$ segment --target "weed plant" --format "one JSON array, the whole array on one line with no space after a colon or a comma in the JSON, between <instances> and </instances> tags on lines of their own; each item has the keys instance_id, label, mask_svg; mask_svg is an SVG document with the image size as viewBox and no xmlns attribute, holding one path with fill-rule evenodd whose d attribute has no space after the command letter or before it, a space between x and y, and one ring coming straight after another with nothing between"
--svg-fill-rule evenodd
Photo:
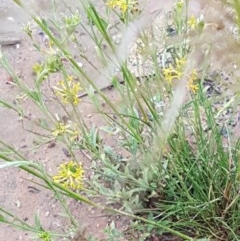
<instances>
[{"instance_id":1,"label":"weed plant","mask_svg":"<svg viewBox=\"0 0 240 241\"><path fill-rule=\"evenodd\" d=\"M15 86L42 112L38 125L46 135L46 143L53 141L63 143L70 156L69 160L59 166L59 173L52 177L38 161L29 159L3 140L0 140L0 168L17 167L34 176L37 184L53 192L71 221L72 226L68 229L76 231L78 225L74 217L67 207L65 198L77 200L112 214L129 217L129 231L124 234L119 232L113 223L105 229L106 240L124 240L124 236L129 240L160 240L160 237L179 238L173 240L240 240L239 189L239 142L227 131L227 138L221 134L227 123L218 124L216 120L219 112L214 106L214 98L210 98L204 85L208 75L212 70L213 55L218 53L213 44L218 44L212 35L222 31L223 26L217 25L219 19L208 23L207 15L190 15L189 6L193 1L169 1L163 9L153 0L143 4L136 1L112 0L102 1L106 9L105 13L100 12L90 1L78 1L83 13L69 9L65 15L57 16L53 19L44 19L32 13L21 0L13 0L26 10L35 24L40 27L47 39L47 47L40 46L35 39L30 24L24 28L36 48L46 60L34 65L34 88L30 88L15 73L4 54L1 54L0 64L12 75ZM31 225L19 219L3 207L0 207L0 222L32 232L41 240L71 240L72 233L58 233L44 229L37 214L35 224ZM87 98L95 107L97 113L105 122L104 126L95 125L89 126L79 107L83 98ZM128 54L135 47L137 57L142 53L143 63L147 62L152 70L150 74L142 75L133 71ZM77 34L79 29L88 35L99 59L99 63L93 63L83 47ZM239 1L228 2L220 1L223 10L231 9L235 16L233 26L239 27ZM26 114L20 103L17 107L0 98L1 107L20 115L24 126ZM89 159L88 167L95 173L91 180L84 178L85 168L77 154L80 149ZM47 85L49 89L49 98L53 98L63 115L55 115L45 100L43 89ZM98 86L103 80L113 86L115 92L119 98L118 102L113 102L105 88ZM221 112L237 104L238 98L236 94L231 101L222 107ZM122 35L120 44L115 41L112 32L116 28ZM237 37L222 47L229 50L233 42L239 49ZM94 201L94 196L103 197L107 204L100 204ZM89 69L97 72L98 78L96 82L89 73ZM116 145L110 146L104 139L110 137ZM59 80L54 84L53 78L57 73ZM165 20L157 21L158 16L164 16ZM86 69L79 64L79 60L86 64ZM72 51L73 47L79 52L78 56ZM154 20L152 27L149 19ZM156 28L162 30L155 33ZM139 236L135 237L136 230Z\"/></svg>"}]
</instances>

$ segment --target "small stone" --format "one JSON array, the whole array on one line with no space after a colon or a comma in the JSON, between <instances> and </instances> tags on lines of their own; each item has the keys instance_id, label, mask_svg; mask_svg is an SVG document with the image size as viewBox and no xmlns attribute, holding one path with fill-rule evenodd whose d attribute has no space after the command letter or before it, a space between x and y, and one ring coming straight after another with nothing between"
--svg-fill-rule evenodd
<instances>
[{"instance_id":1,"label":"small stone","mask_svg":"<svg viewBox=\"0 0 240 241\"><path fill-rule=\"evenodd\" d=\"M47 148L52 148L56 146L56 142L52 141L47 145Z\"/></svg>"},{"instance_id":2,"label":"small stone","mask_svg":"<svg viewBox=\"0 0 240 241\"><path fill-rule=\"evenodd\" d=\"M83 63L79 62L77 62L78 65L81 69L83 67Z\"/></svg>"},{"instance_id":3,"label":"small stone","mask_svg":"<svg viewBox=\"0 0 240 241\"><path fill-rule=\"evenodd\" d=\"M12 17L10 15L7 19L12 22L15 22L15 19Z\"/></svg>"},{"instance_id":4,"label":"small stone","mask_svg":"<svg viewBox=\"0 0 240 241\"><path fill-rule=\"evenodd\" d=\"M20 200L16 200L15 204L19 209L21 207L21 203Z\"/></svg>"},{"instance_id":5,"label":"small stone","mask_svg":"<svg viewBox=\"0 0 240 241\"><path fill-rule=\"evenodd\" d=\"M71 157L71 153L65 148L63 146L62 150L65 156L67 157Z\"/></svg>"}]
</instances>

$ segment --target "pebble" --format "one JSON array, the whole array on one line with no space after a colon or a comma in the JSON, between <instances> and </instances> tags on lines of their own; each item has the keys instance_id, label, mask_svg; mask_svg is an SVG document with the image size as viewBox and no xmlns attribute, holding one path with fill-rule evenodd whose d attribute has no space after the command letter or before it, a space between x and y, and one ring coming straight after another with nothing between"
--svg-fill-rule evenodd
<instances>
[{"instance_id":1,"label":"pebble","mask_svg":"<svg viewBox=\"0 0 240 241\"><path fill-rule=\"evenodd\" d=\"M115 44L119 45L121 41L122 37L122 35L123 34L119 33L115 35L113 35L112 39Z\"/></svg>"},{"instance_id":2,"label":"pebble","mask_svg":"<svg viewBox=\"0 0 240 241\"><path fill-rule=\"evenodd\" d=\"M78 65L81 69L83 67L83 63L79 62L77 62Z\"/></svg>"},{"instance_id":3,"label":"pebble","mask_svg":"<svg viewBox=\"0 0 240 241\"><path fill-rule=\"evenodd\" d=\"M15 205L19 208L21 208L21 204L20 200L17 199L15 203Z\"/></svg>"},{"instance_id":4,"label":"pebble","mask_svg":"<svg viewBox=\"0 0 240 241\"><path fill-rule=\"evenodd\" d=\"M15 19L12 17L10 15L7 19L12 22L15 22Z\"/></svg>"}]
</instances>

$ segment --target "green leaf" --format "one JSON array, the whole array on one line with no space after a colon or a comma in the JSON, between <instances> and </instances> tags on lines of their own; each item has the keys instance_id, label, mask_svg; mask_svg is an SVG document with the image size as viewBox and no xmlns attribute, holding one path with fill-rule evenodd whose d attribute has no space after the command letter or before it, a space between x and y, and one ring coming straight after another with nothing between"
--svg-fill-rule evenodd
<instances>
[{"instance_id":1,"label":"green leaf","mask_svg":"<svg viewBox=\"0 0 240 241\"><path fill-rule=\"evenodd\" d=\"M48 121L45 119L43 119L39 118L38 121L39 126L45 129L48 129L49 128Z\"/></svg>"},{"instance_id":2,"label":"green leaf","mask_svg":"<svg viewBox=\"0 0 240 241\"><path fill-rule=\"evenodd\" d=\"M8 103L2 100L0 100L0 107L5 107L13 110L17 112L19 112L17 109Z\"/></svg>"},{"instance_id":3,"label":"green leaf","mask_svg":"<svg viewBox=\"0 0 240 241\"><path fill-rule=\"evenodd\" d=\"M89 7L87 10L87 17L90 22L91 23L96 26L101 33L102 33L105 38L107 37L108 39L107 29L108 25L107 21L106 21L101 17L99 15L97 11L93 5L91 3Z\"/></svg>"},{"instance_id":4,"label":"green leaf","mask_svg":"<svg viewBox=\"0 0 240 241\"><path fill-rule=\"evenodd\" d=\"M0 214L0 222L6 222L6 220L4 216Z\"/></svg>"},{"instance_id":5,"label":"green leaf","mask_svg":"<svg viewBox=\"0 0 240 241\"><path fill-rule=\"evenodd\" d=\"M37 91L32 90L31 92L31 89L28 93L28 94L32 99L34 101L37 103L40 103L41 101L41 96L39 92Z\"/></svg>"},{"instance_id":6,"label":"green leaf","mask_svg":"<svg viewBox=\"0 0 240 241\"><path fill-rule=\"evenodd\" d=\"M26 166L32 165L32 163L27 161L15 161L13 162L0 162L0 169L9 167L13 167Z\"/></svg>"},{"instance_id":7,"label":"green leaf","mask_svg":"<svg viewBox=\"0 0 240 241\"><path fill-rule=\"evenodd\" d=\"M13 0L15 3L21 7L23 7L23 5L21 1L19 0Z\"/></svg>"}]
</instances>

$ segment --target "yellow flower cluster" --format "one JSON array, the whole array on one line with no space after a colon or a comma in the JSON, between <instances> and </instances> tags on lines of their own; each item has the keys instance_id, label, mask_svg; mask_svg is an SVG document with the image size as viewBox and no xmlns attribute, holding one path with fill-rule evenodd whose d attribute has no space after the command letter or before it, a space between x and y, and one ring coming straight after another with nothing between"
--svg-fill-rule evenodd
<instances>
[{"instance_id":1,"label":"yellow flower cluster","mask_svg":"<svg viewBox=\"0 0 240 241\"><path fill-rule=\"evenodd\" d=\"M121 12L124 13L136 3L136 1L128 0L107 0L106 4L109 8L113 9L116 8L120 9Z\"/></svg>"},{"instance_id":2,"label":"yellow flower cluster","mask_svg":"<svg viewBox=\"0 0 240 241\"><path fill-rule=\"evenodd\" d=\"M56 124L54 131L52 131L52 135L56 137L58 136L67 135L67 136L70 142L71 141L76 141L78 138L80 133L79 132L77 129L76 125L74 129L72 125L70 124L72 123L65 124L64 122L58 121Z\"/></svg>"},{"instance_id":3,"label":"yellow flower cluster","mask_svg":"<svg viewBox=\"0 0 240 241\"><path fill-rule=\"evenodd\" d=\"M178 79L179 81L183 75L184 67L186 63L186 59L184 58L180 58L182 59L176 59L176 67L174 67L171 65L167 68L163 69L163 73L166 80L169 81L170 84L172 84L172 80L174 79Z\"/></svg>"},{"instance_id":4,"label":"yellow flower cluster","mask_svg":"<svg viewBox=\"0 0 240 241\"><path fill-rule=\"evenodd\" d=\"M82 165L79 163L71 160L71 161L64 163L60 165L58 174L57 175L52 177L54 181L58 183L63 185L66 188L73 190L79 190L83 188L83 177L84 171Z\"/></svg>"},{"instance_id":5,"label":"yellow flower cluster","mask_svg":"<svg viewBox=\"0 0 240 241\"><path fill-rule=\"evenodd\" d=\"M171 84L174 79L179 80L183 77L184 69L186 62L186 58L182 58L180 59L176 59L176 65L174 68L171 64L168 68L163 69L163 74L165 79ZM197 91L198 87L195 83L197 79L197 73L196 69L193 69L193 70L189 76L188 82L187 85L190 90L194 93Z\"/></svg>"},{"instance_id":6,"label":"yellow flower cluster","mask_svg":"<svg viewBox=\"0 0 240 241\"><path fill-rule=\"evenodd\" d=\"M55 89L55 94L61 98L63 104L69 104L78 105L79 101L78 95L80 90L81 90L80 83L73 80L73 76L69 76L65 79L67 80L60 80L57 85L59 86L52 87Z\"/></svg>"}]
</instances>

